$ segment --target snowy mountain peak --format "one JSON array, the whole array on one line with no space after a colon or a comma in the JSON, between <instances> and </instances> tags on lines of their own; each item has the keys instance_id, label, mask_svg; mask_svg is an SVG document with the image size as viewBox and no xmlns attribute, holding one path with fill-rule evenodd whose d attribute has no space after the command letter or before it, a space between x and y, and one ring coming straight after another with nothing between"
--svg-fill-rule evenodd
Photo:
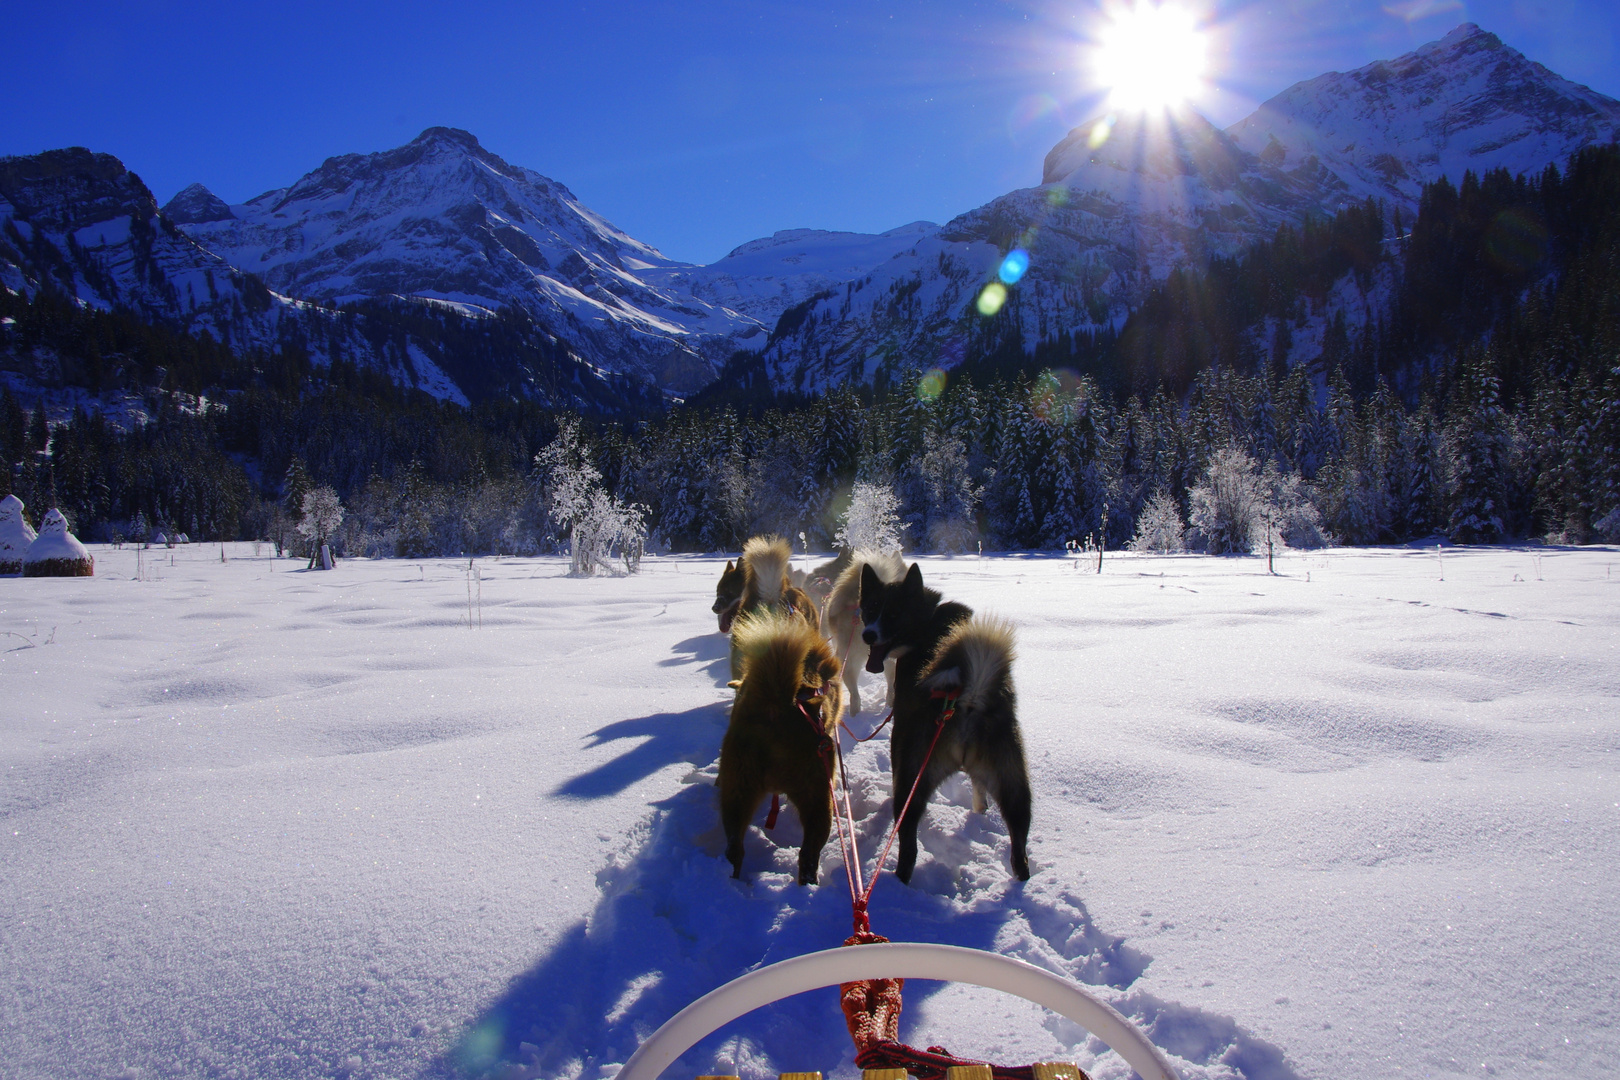
<instances>
[{"instance_id":1,"label":"snowy mountain peak","mask_svg":"<svg viewBox=\"0 0 1620 1080\"><path fill-rule=\"evenodd\" d=\"M163 208L163 212L171 221L183 225L228 220L234 217L228 205L201 183L193 183L176 194Z\"/></svg>"},{"instance_id":2,"label":"snowy mountain peak","mask_svg":"<svg viewBox=\"0 0 1620 1080\"><path fill-rule=\"evenodd\" d=\"M189 222L183 226L195 239L286 295L328 303L392 296L455 304L472 311L521 310L597 367L686 393L705 386L742 337L765 335L762 323L695 296L678 282L663 288L647 272L680 267L657 250L618 229L584 205L563 185L533 170L513 165L483 147L468 131L434 126L403 146L380 152L332 157L292 184L230 208L231 217Z\"/></svg>"},{"instance_id":3,"label":"snowy mountain peak","mask_svg":"<svg viewBox=\"0 0 1620 1080\"><path fill-rule=\"evenodd\" d=\"M1375 62L1346 73L1333 72L1292 86L1227 131L1241 147L1291 170L1314 161L1331 173L1333 184L1348 198L1378 197L1411 208L1425 184L1445 175L1456 183L1468 169L1478 174L1500 167L1516 174L1561 162L1581 146L1607 142L1620 134L1620 103L1564 79L1503 43L1499 38L1471 23L1461 25L1441 39L1392 60Z\"/></svg>"}]
</instances>

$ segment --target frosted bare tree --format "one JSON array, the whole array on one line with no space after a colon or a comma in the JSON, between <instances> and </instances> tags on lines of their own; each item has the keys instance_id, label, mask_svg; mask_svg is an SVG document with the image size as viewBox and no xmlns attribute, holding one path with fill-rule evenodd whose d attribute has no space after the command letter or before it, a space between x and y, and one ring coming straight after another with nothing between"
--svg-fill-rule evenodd
<instances>
[{"instance_id":1,"label":"frosted bare tree","mask_svg":"<svg viewBox=\"0 0 1620 1080\"><path fill-rule=\"evenodd\" d=\"M300 507L303 516L296 526L298 532L309 540L311 550L309 568L314 568L318 565L323 569L329 569L331 565L322 559L322 551L327 542L336 532L344 519L344 510L335 490L328 486L322 486L304 493Z\"/></svg>"},{"instance_id":2,"label":"frosted bare tree","mask_svg":"<svg viewBox=\"0 0 1620 1080\"><path fill-rule=\"evenodd\" d=\"M1213 453L1202 482L1190 491L1191 522L1198 545L1211 554L1248 553L1258 549L1271 552L1278 546L1301 548L1322 546L1330 541L1322 530L1319 512L1309 498L1304 484L1298 474L1280 472L1271 462L1262 470L1250 456L1238 448L1227 447Z\"/></svg>"},{"instance_id":3,"label":"frosted bare tree","mask_svg":"<svg viewBox=\"0 0 1620 1080\"><path fill-rule=\"evenodd\" d=\"M890 486L857 481L853 487L851 503L842 518L834 540L840 547L884 552L902 550L902 532L910 525L900 523L898 501Z\"/></svg>"},{"instance_id":4,"label":"frosted bare tree","mask_svg":"<svg viewBox=\"0 0 1620 1080\"><path fill-rule=\"evenodd\" d=\"M536 455L535 462L547 511L557 525L568 532L570 556L570 576L593 576L597 571L618 572L617 559L626 574L637 572L646 537L645 511L638 505L622 503L602 486L600 472L591 461L580 434L577 418L564 418L557 437Z\"/></svg>"}]
</instances>

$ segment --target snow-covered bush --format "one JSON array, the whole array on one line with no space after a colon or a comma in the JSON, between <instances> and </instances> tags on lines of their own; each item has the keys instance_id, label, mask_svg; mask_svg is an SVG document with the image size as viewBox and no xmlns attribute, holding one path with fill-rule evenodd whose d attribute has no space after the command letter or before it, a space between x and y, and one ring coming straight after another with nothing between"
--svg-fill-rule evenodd
<instances>
[{"instance_id":1,"label":"snow-covered bush","mask_svg":"<svg viewBox=\"0 0 1620 1080\"><path fill-rule=\"evenodd\" d=\"M23 557L22 573L26 577L65 577L94 576L94 560L82 543L71 533L67 520L59 509L53 508L44 517L38 535L30 544Z\"/></svg>"},{"instance_id":2,"label":"snow-covered bush","mask_svg":"<svg viewBox=\"0 0 1620 1080\"><path fill-rule=\"evenodd\" d=\"M1272 545L1300 548L1321 547L1329 541L1322 529L1320 517L1298 474L1281 472L1269 461L1263 470L1243 450L1229 447L1215 451L1206 467L1204 481L1190 490L1191 516L1194 543L1210 554L1246 553Z\"/></svg>"},{"instance_id":3,"label":"snow-covered bush","mask_svg":"<svg viewBox=\"0 0 1620 1080\"><path fill-rule=\"evenodd\" d=\"M1196 544L1209 554L1249 553L1264 536L1261 513L1260 475L1254 461L1243 451L1233 446L1213 452L1206 467L1203 481L1191 489L1189 494L1191 523Z\"/></svg>"},{"instance_id":4,"label":"snow-covered bush","mask_svg":"<svg viewBox=\"0 0 1620 1080\"><path fill-rule=\"evenodd\" d=\"M1333 542L1324 529L1319 511L1310 498L1302 479L1296 473L1283 473L1269 461L1260 474L1259 488L1262 499L1260 513L1263 530L1255 546L1261 547L1268 543L1298 549L1322 548Z\"/></svg>"},{"instance_id":5,"label":"snow-covered bush","mask_svg":"<svg viewBox=\"0 0 1620 1080\"><path fill-rule=\"evenodd\" d=\"M9 494L0 500L0 574L18 574L22 572L24 556L29 546L38 536L26 519L23 502L13 494Z\"/></svg>"},{"instance_id":6,"label":"snow-covered bush","mask_svg":"<svg viewBox=\"0 0 1620 1080\"><path fill-rule=\"evenodd\" d=\"M1129 544L1130 551L1164 554L1184 552L1186 548L1185 531L1179 507L1174 499L1168 493L1161 490L1148 501L1138 519L1136 532Z\"/></svg>"},{"instance_id":7,"label":"snow-covered bush","mask_svg":"<svg viewBox=\"0 0 1620 1080\"><path fill-rule=\"evenodd\" d=\"M592 576L599 570L618 572L615 559L622 563L624 573L636 573L645 545L647 530L644 507L623 503L604 489L600 472L590 460L575 418L564 418L557 437L536 455L535 463L545 505L552 520L567 532L571 559L570 576Z\"/></svg>"},{"instance_id":8,"label":"snow-covered bush","mask_svg":"<svg viewBox=\"0 0 1620 1080\"><path fill-rule=\"evenodd\" d=\"M841 519L834 541L842 548L862 549L880 552L899 551L902 547L901 533L910 525L899 520L898 501L892 489L886 485L857 481L853 487L851 502Z\"/></svg>"}]
</instances>

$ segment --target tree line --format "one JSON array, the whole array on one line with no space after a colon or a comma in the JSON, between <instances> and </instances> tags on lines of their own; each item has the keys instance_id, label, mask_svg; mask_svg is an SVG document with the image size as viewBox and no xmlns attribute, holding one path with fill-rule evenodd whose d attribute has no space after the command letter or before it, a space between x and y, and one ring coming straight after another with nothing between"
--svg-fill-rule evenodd
<instances>
[{"instance_id":1,"label":"tree line","mask_svg":"<svg viewBox=\"0 0 1620 1080\"><path fill-rule=\"evenodd\" d=\"M1410 226L1372 202L1276 236L1240 257L1173 274L1115 334L1063 336L1014 350L989 326L981 350L950 371L912 369L878 387L844 387L818 398L775 394L746 354L734 359L721 383L683 405L582 401L574 437L613 504L642 515L652 544L679 550L733 550L753 532L777 532L816 549L830 548L856 482L892 489L908 546L925 552L1125 545L1147 524L1165 536L1169 509L1204 548L1223 546L1199 531L1214 473L1251 470L1250 487L1308 501L1323 540L1372 545L1446 536L1461 543L1535 537L1576 544L1620 537L1620 149L1582 150L1566 166L1527 179L1500 172L1430 185ZM137 387L144 417L130 424L84 409L56 425L0 392L0 450L11 467L0 482L37 510L59 505L87 539L103 539L160 523L196 537L295 539L302 497L313 486L333 487L346 509L334 546L346 554L419 555L552 550L564 542L536 458L568 424L564 414L532 401L492 395L470 409L435 401L350 361L315 367L295 347L251 354L41 295L0 295L1 348L50 346L88 389L95 365ZM1371 316L1352 323L1342 301L1348 282L1375 301ZM1307 350L1293 340L1313 325L1324 329Z\"/></svg>"}]
</instances>

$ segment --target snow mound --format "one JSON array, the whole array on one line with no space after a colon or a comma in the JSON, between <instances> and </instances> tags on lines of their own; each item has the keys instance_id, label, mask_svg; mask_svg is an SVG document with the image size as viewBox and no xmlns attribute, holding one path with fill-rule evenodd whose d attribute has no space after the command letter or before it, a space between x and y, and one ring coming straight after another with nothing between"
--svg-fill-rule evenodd
<instances>
[{"instance_id":1,"label":"snow mound","mask_svg":"<svg viewBox=\"0 0 1620 1080\"><path fill-rule=\"evenodd\" d=\"M41 531L29 546L23 557L23 572L25 576L92 576L94 560L83 544L69 532L66 519L58 509L53 508L46 514Z\"/></svg>"},{"instance_id":2,"label":"snow mound","mask_svg":"<svg viewBox=\"0 0 1620 1080\"><path fill-rule=\"evenodd\" d=\"M0 575L21 573L23 558L29 546L35 539L37 534L24 518L24 503L14 495L8 494L4 499L0 499Z\"/></svg>"}]
</instances>

